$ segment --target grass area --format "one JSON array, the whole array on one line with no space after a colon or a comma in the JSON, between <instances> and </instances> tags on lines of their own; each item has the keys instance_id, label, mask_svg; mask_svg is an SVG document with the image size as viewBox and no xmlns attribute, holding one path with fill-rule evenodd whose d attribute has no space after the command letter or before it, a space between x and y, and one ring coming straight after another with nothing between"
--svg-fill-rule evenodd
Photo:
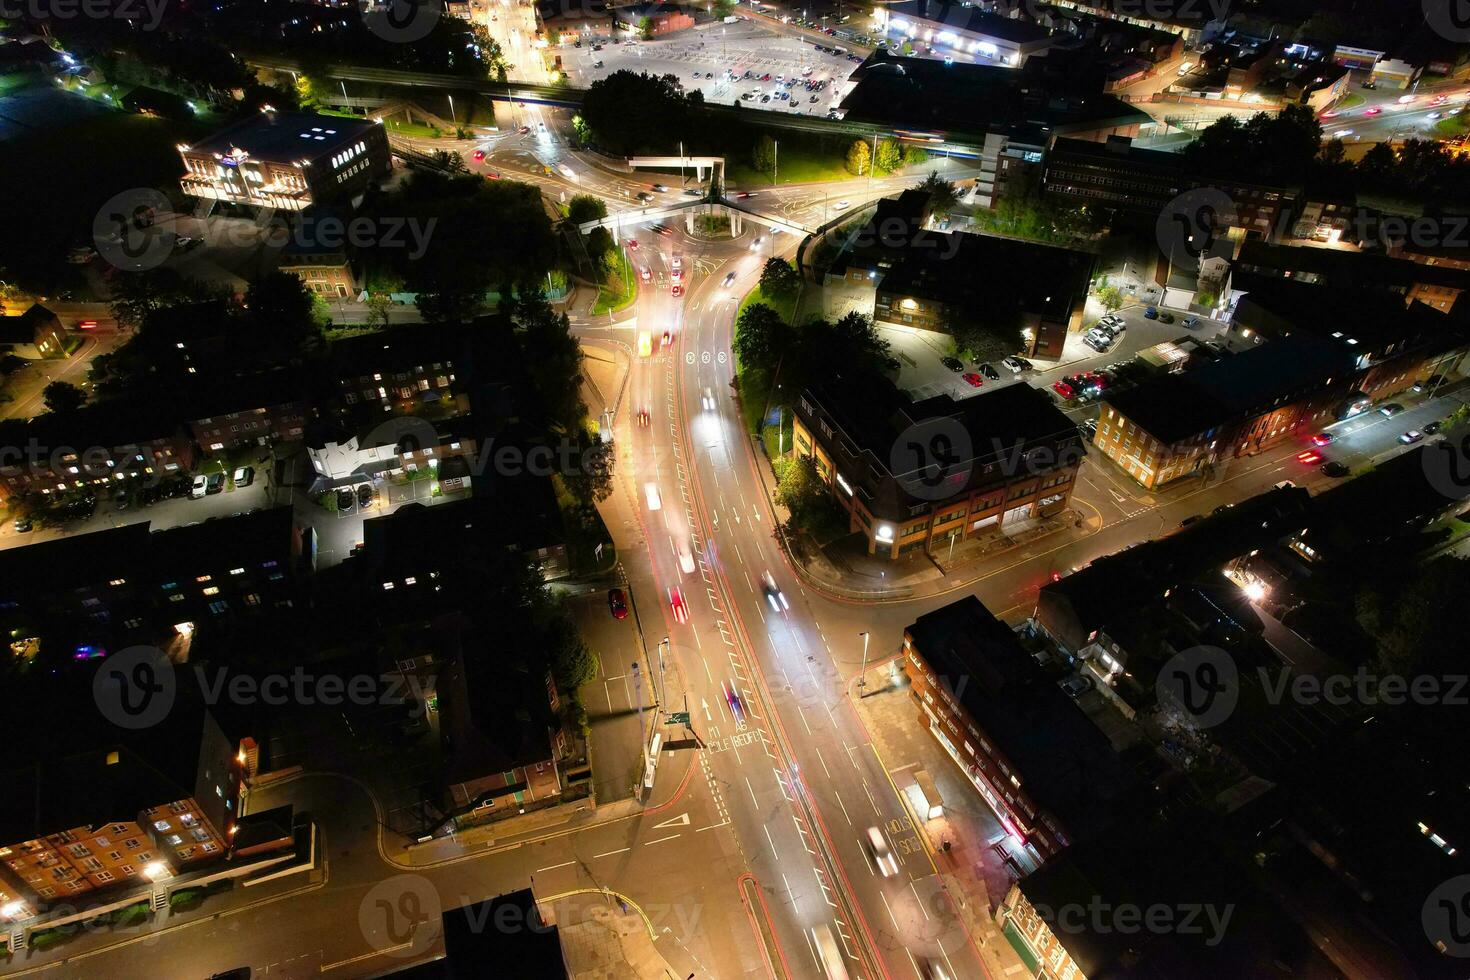
<instances>
[{"instance_id":1,"label":"grass area","mask_svg":"<svg viewBox=\"0 0 1470 980\"><path fill-rule=\"evenodd\" d=\"M622 311L636 302L638 294L639 282L637 272L623 249L614 250L615 262L610 278L611 285L603 285L599 290L598 296L590 312L594 315Z\"/></svg>"},{"instance_id":2,"label":"grass area","mask_svg":"<svg viewBox=\"0 0 1470 980\"><path fill-rule=\"evenodd\" d=\"M758 303L762 303L773 308L787 323L791 323L794 315L796 297L781 299L766 296L758 285L748 293L740 303L736 317L737 322L741 313L748 307Z\"/></svg>"},{"instance_id":3,"label":"grass area","mask_svg":"<svg viewBox=\"0 0 1470 980\"><path fill-rule=\"evenodd\" d=\"M1331 108L1339 112L1356 108L1364 104L1366 100L1363 96L1357 93L1350 93L1339 103Z\"/></svg>"},{"instance_id":4,"label":"grass area","mask_svg":"<svg viewBox=\"0 0 1470 980\"><path fill-rule=\"evenodd\" d=\"M847 171L843 157L797 148L787 149L784 143L778 155L776 184L782 184L857 179ZM745 190L773 186L771 175L756 170L746 161L732 161L727 164L727 183Z\"/></svg>"},{"instance_id":5,"label":"grass area","mask_svg":"<svg viewBox=\"0 0 1470 980\"><path fill-rule=\"evenodd\" d=\"M400 120L389 119L384 122L386 129L390 132L401 136L427 138L440 138L443 134L438 128L418 123L411 123Z\"/></svg>"},{"instance_id":6,"label":"grass area","mask_svg":"<svg viewBox=\"0 0 1470 980\"><path fill-rule=\"evenodd\" d=\"M1453 116L1447 116L1437 121L1433 127L1433 134L1436 139L1459 139L1465 137L1470 130L1470 120L1466 119L1464 114Z\"/></svg>"}]
</instances>

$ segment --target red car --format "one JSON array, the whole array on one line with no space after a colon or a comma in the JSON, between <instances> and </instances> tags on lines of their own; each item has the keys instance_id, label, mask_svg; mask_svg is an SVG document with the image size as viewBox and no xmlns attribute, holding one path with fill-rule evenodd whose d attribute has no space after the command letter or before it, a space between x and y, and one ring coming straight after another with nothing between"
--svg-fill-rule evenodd
<instances>
[{"instance_id":1,"label":"red car","mask_svg":"<svg viewBox=\"0 0 1470 980\"><path fill-rule=\"evenodd\" d=\"M1447 100L1447 96L1442 94L1436 96L1432 99L1430 104L1435 106L1442 105Z\"/></svg>"},{"instance_id":2,"label":"red car","mask_svg":"<svg viewBox=\"0 0 1470 980\"><path fill-rule=\"evenodd\" d=\"M519 127L518 133L523 134L528 134L531 130L529 126L523 126Z\"/></svg>"},{"instance_id":3,"label":"red car","mask_svg":"<svg viewBox=\"0 0 1470 980\"><path fill-rule=\"evenodd\" d=\"M671 330L665 330L662 334L662 345L665 349L671 345Z\"/></svg>"},{"instance_id":4,"label":"red car","mask_svg":"<svg viewBox=\"0 0 1470 980\"><path fill-rule=\"evenodd\" d=\"M1326 432L1319 432L1311 437L1312 445L1320 447L1327 446L1335 441L1335 437L1331 434Z\"/></svg>"},{"instance_id":5,"label":"red car","mask_svg":"<svg viewBox=\"0 0 1470 980\"><path fill-rule=\"evenodd\" d=\"M89 319L78 322L78 329L80 330L87 331L96 330L98 326L98 322L96 320Z\"/></svg>"},{"instance_id":6,"label":"red car","mask_svg":"<svg viewBox=\"0 0 1470 980\"><path fill-rule=\"evenodd\" d=\"M972 387L977 388L983 386L983 379L979 374L973 373L966 373L962 375L962 379Z\"/></svg>"},{"instance_id":7,"label":"red car","mask_svg":"<svg viewBox=\"0 0 1470 980\"><path fill-rule=\"evenodd\" d=\"M626 618L628 612L625 593L620 588L614 588L609 591L608 596L608 601L611 613L615 618L620 620Z\"/></svg>"},{"instance_id":8,"label":"red car","mask_svg":"<svg viewBox=\"0 0 1470 980\"><path fill-rule=\"evenodd\" d=\"M689 620L689 613L681 592L677 586L669 590L669 596L672 610L676 621L680 624L687 624Z\"/></svg>"},{"instance_id":9,"label":"red car","mask_svg":"<svg viewBox=\"0 0 1470 980\"><path fill-rule=\"evenodd\" d=\"M684 289L682 284L678 282L674 282L671 287L671 295L674 297L679 297L683 295Z\"/></svg>"},{"instance_id":10,"label":"red car","mask_svg":"<svg viewBox=\"0 0 1470 980\"><path fill-rule=\"evenodd\" d=\"M1313 450L1305 450L1297 454L1296 459L1301 463L1305 465L1317 465L1322 459L1321 454Z\"/></svg>"},{"instance_id":11,"label":"red car","mask_svg":"<svg viewBox=\"0 0 1470 980\"><path fill-rule=\"evenodd\" d=\"M1365 110L1364 115L1369 116L1375 116L1381 113L1382 109L1376 105Z\"/></svg>"},{"instance_id":12,"label":"red car","mask_svg":"<svg viewBox=\"0 0 1470 980\"><path fill-rule=\"evenodd\" d=\"M1052 390L1064 399L1069 400L1075 396L1075 390L1066 380L1058 380L1052 384Z\"/></svg>"},{"instance_id":13,"label":"red car","mask_svg":"<svg viewBox=\"0 0 1470 980\"><path fill-rule=\"evenodd\" d=\"M483 161L485 157L485 151L482 149L476 149L472 155L475 161Z\"/></svg>"},{"instance_id":14,"label":"red car","mask_svg":"<svg viewBox=\"0 0 1470 980\"><path fill-rule=\"evenodd\" d=\"M1325 119L1329 119L1337 117L1337 112L1330 110L1326 110L1321 113L1321 118Z\"/></svg>"},{"instance_id":15,"label":"red car","mask_svg":"<svg viewBox=\"0 0 1470 980\"><path fill-rule=\"evenodd\" d=\"M492 180L501 180L501 173L494 171L487 171L485 175L487 179Z\"/></svg>"},{"instance_id":16,"label":"red car","mask_svg":"<svg viewBox=\"0 0 1470 980\"><path fill-rule=\"evenodd\" d=\"M637 240L629 238L627 242L627 248L631 250L635 250L639 248L639 244Z\"/></svg>"}]
</instances>

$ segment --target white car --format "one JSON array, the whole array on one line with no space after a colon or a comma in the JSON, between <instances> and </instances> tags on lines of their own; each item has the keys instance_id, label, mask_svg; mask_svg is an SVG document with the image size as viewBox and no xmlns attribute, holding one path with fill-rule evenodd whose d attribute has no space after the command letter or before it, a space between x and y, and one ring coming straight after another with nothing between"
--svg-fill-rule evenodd
<instances>
[{"instance_id":1,"label":"white car","mask_svg":"<svg viewBox=\"0 0 1470 980\"><path fill-rule=\"evenodd\" d=\"M195 477L192 483L190 494L191 499L196 499L204 497L207 491L208 479L206 475L200 474Z\"/></svg>"},{"instance_id":2,"label":"white car","mask_svg":"<svg viewBox=\"0 0 1470 980\"><path fill-rule=\"evenodd\" d=\"M680 544L677 550L677 555L680 567L683 572L687 574L695 572L695 564L688 543Z\"/></svg>"},{"instance_id":3,"label":"white car","mask_svg":"<svg viewBox=\"0 0 1470 980\"><path fill-rule=\"evenodd\" d=\"M702 406L705 411L713 411L715 407L715 400L710 387L703 388L702 399Z\"/></svg>"},{"instance_id":4,"label":"white car","mask_svg":"<svg viewBox=\"0 0 1470 980\"><path fill-rule=\"evenodd\" d=\"M840 200L832 206L834 211L838 212L842 212L850 208L851 206L850 202L846 200Z\"/></svg>"},{"instance_id":5,"label":"white car","mask_svg":"<svg viewBox=\"0 0 1470 980\"><path fill-rule=\"evenodd\" d=\"M784 594L776 584L771 572L767 569L762 576L763 589L768 602L772 609L778 613L789 609L789 604Z\"/></svg>"},{"instance_id":6,"label":"white car","mask_svg":"<svg viewBox=\"0 0 1470 980\"><path fill-rule=\"evenodd\" d=\"M723 287L728 288L733 285L737 277L736 273L734 271L727 273L723 280Z\"/></svg>"},{"instance_id":7,"label":"white car","mask_svg":"<svg viewBox=\"0 0 1470 980\"><path fill-rule=\"evenodd\" d=\"M896 875L899 869L896 859L889 848L887 842L879 828L870 826L867 830L867 839L872 851L873 860L885 878Z\"/></svg>"},{"instance_id":8,"label":"white car","mask_svg":"<svg viewBox=\"0 0 1470 980\"><path fill-rule=\"evenodd\" d=\"M762 236L758 236L752 240L751 247L750 245L751 250L757 250L762 245L764 240Z\"/></svg>"},{"instance_id":9,"label":"white car","mask_svg":"<svg viewBox=\"0 0 1470 980\"><path fill-rule=\"evenodd\" d=\"M654 482L647 482L645 485L645 492L647 504L650 511L657 511L661 509L661 497L658 485Z\"/></svg>"},{"instance_id":10,"label":"white car","mask_svg":"<svg viewBox=\"0 0 1470 980\"><path fill-rule=\"evenodd\" d=\"M1027 369L1027 364L1015 356L1008 356L1001 363L1014 374L1018 374Z\"/></svg>"}]
</instances>

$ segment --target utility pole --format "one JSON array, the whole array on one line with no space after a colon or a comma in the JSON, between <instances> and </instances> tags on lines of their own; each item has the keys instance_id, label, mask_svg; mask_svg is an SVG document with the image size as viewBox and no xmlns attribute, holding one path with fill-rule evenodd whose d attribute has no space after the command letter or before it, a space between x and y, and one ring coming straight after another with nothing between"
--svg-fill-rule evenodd
<instances>
[{"instance_id":1,"label":"utility pole","mask_svg":"<svg viewBox=\"0 0 1470 980\"><path fill-rule=\"evenodd\" d=\"M773 139L773 187L777 184L778 165L778 156L779 142Z\"/></svg>"},{"instance_id":2,"label":"utility pole","mask_svg":"<svg viewBox=\"0 0 1470 980\"><path fill-rule=\"evenodd\" d=\"M863 652L862 663L858 685L859 688L865 688L866 684L865 673L868 654L869 634L866 630L859 634L863 639Z\"/></svg>"},{"instance_id":3,"label":"utility pole","mask_svg":"<svg viewBox=\"0 0 1470 980\"><path fill-rule=\"evenodd\" d=\"M868 188L870 191L874 172L876 168L876 158L878 137L876 131L873 136L873 147L870 160Z\"/></svg>"},{"instance_id":4,"label":"utility pole","mask_svg":"<svg viewBox=\"0 0 1470 980\"><path fill-rule=\"evenodd\" d=\"M665 675L665 648L670 645L670 638L666 635L658 645L657 650L658 654L659 688L660 693L656 694L656 704L661 706L663 700L667 700L667 695Z\"/></svg>"},{"instance_id":5,"label":"utility pole","mask_svg":"<svg viewBox=\"0 0 1470 980\"><path fill-rule=\"evenodd\" d=\"M648 758L648 748L647 741L644 735L642 698L641 697L641 674L639 665L636 661L631 664L631 672L634 680L635 698L639 731L639 737L642 754L643 766L639 772L635 789L637 797L641 800L642 796L643 775L647 768Z\"/></svg>"}]
</instances>

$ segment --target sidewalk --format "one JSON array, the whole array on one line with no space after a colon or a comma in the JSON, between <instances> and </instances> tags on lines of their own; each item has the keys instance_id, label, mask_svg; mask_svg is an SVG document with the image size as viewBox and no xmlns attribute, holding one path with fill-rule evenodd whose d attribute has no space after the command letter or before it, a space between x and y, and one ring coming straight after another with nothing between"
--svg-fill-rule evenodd
<instances>
[{"instance_id":1,"label":"sidewalk","mask_svg":"<svg viewBox=\"0 0 1470 980\"><path fill-rule=\"evenodd\" d=\"M1018 976L1025 968L991 916L1022 869L1008 866L1004 857L1007 832L954 762L916 720L917 711L901 671L895 680L896 659L870 667L864 676L867 685L860 697L855 677L849 688L853 704L893 784L898 789L916 829L922 833L943 887L955 905L992 978ZM915 813L904 788L914 784L917 770L926 770L939 792L944 814L927 821Z\"/></svg>"},{"instance_id":2,"label":"sidewalk","mask_svg":"<svg viewBox=\"0 0 1470 980\"><path fill-rule=\"evenodd\" d=\"M641 909L624 897L590 894L580 896L594 903L581 911L582 922L557 925L570 977L603 980L614 978L676 978L685 976L688 971L680 972L671 967L656 943L657 937L651 933L651 924ZM552 904L554 917L561 917L567 902L563 899ZM572 917L573 909L565 909L566 917Z\"/></svg>"}]
</instances>

